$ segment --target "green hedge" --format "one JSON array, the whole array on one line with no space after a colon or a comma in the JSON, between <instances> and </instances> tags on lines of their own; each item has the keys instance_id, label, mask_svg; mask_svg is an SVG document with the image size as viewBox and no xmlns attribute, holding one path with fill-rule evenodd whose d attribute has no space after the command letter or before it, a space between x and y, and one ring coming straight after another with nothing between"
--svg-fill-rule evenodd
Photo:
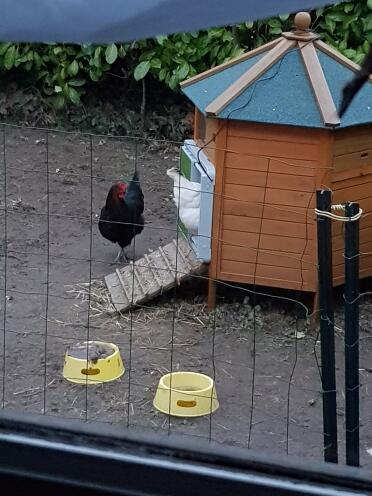
<instances>
[{"instance_id":1,"label":"green hedge","mask_svg":"<svg viewBox=\"0 0 372 496\"><path fill-rule=\"evenodd\" d=\"M25 85L33 83L49 99L56 108L61 108L69 104L78 104L88 85L102 81L109 72L141 80L149 74L174 90L178 88L179 82L187 78L236 56L248 49L252 49L265 43L276 37L284 30L290 30L293 23L293 16L286 15L263 21L170 36L158 36L157 38L128 44L114 44L107 46L40 44L0 44L0 74L5 75L15 74L18 81L23 81ZM354 61L360 63L372 42L372 0L358 0L316 10L312 14L314 28L324 39Z\"/></svg>"}]
</instances>

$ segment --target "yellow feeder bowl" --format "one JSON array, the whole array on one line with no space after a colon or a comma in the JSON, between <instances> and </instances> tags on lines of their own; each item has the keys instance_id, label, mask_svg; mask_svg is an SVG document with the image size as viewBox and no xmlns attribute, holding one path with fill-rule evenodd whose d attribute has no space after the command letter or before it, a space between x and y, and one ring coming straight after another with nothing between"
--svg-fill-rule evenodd
<instances>
[{"instance_id":1,"label":"yellow feeder bowl","mask_svg":"<svg viewBox=\"0 0 372 496\"><path fill-rule=\"evenodd\" d=\"M173 372L165 375L161 377L153 403L154 407L161 412L174 416L183 417L194 417L206 415L214 412L219 407L213 379L203 374L191 372Z\"/></svg>"},{"instance_id":2,"label":"yellow feeder bowl","mask_svg":"<svg viewBox=\"0 0 372 496\"><path fill-rule=\"evenodd\" d=\"M122 376L125 370L120 354L119 348L115 344L96 341L86 341L82 343L78 343L67 350L65 357L63 372L63 377L68 381L79 384L98 384L115 380Z\"/></svg>"}]
</instances>

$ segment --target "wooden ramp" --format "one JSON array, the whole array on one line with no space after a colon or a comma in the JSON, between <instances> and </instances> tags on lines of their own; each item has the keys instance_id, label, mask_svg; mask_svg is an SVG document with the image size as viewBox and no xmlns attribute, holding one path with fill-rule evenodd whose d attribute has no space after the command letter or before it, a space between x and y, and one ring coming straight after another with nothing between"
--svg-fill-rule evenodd
<instances>
[{"instance_id":1,"label":"wooden ramp","mask_svg":"<svg viewBox=\"0 0 372 496\"><path fill-rule=\"evenodd\" d=\"M145 255L140 259L119 269L105 277L105 281L110 293L112 302L117 312L123 312L128 310L133 306L142 304L154 298L160 294L196 274L199 275L207 271L207 266L201 261L196 259L195 254L183 236L180 236L178 240L174 240L164 247L160 247L155 251Z\"/></svg>"}]
</instances>

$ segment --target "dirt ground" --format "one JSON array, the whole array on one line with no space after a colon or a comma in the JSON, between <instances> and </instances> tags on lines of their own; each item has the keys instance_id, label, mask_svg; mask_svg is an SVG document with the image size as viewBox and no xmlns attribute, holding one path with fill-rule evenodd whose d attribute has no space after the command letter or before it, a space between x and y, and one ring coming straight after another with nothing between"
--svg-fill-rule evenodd
<instances>
[{"instance_id":1,"label":"dirt ground","mask_svg":"<svg viewBox=\"0 0 372 496\"><path fill-rule=\"evenodd\" d=\"M321 387L316 359L320 351L316 336L298 316L301 306L268 296L253 296L250 290L233 290L221 287L217 310L210 315L205 312L205 284L197 283L172 291L135 312L121 316L111 316L104 311L105 296L103 278L115 269L110 265L118 249L99 235L97 217L112 182L120 178L130 179L136 161L146 200L146 227L135 243L135 258L170 241L175 234L175 210L170 199L171 185L164 171L178 162L176 145L144 144L140 141L21 129L6 127L4 131L5 147L0 136L1 270L0 394L3 407L28 412L113 423L123 427L149 429L168 434L185 434L280 454L290 454L322 461L323 449ZM187 370L203 372L215 378L220 407L213 415L192 420L171 418L156 411L152 403L159 377L170 370ZM66 382L62 376L64 355L69 345L88 338L114 342L119 346L126 368L124 376L115 382L87 387ZM367 295L361 302L361 455L363 465L372 465L372 392L371 333L372 301ZM339 306L336 313L337 332L336 345L337 357L340 460L344 462L344 378L342 316L343 308ZM87 298L89 280L93 280L90 311ZM8 241L8 250L5 258L5 236Z\"/></svg>"}]
</instances>

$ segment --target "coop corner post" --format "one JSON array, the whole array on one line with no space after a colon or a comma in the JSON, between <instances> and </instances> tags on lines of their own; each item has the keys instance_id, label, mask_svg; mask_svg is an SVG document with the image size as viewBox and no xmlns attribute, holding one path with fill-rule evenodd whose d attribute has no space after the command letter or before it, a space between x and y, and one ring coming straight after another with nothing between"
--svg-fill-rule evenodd
<instances>
[{"instance_id":1,"label":"coop corner post","mask_svg":"<svg viewBox=\"0 0 372 496\"><path fill-rule=\"evenodd\" d=\"M359 298L359 218L346 222L345 231L345 289L344 293L345 305L345 419L346 441L346 462L348 465L359 466L360 463L359 458L360 453L359 438ZM359 213L359 204L355 203L347 203L345 207L345 216L352 217Z\"/></svg>"},{"instance_id":2,"label":"coop corner post","mask_svg":"<svg viewBox=\"0 0 372 496\"><path fill-rule=\"evenodd\" d=\"M332 251L331 222L330 218L321 215L322 211L329 212L331 205L331 192L328 190L317 190L317 209L318 257L319 297L320 325L321 351L321 371L323 402L324 458L326 462L338 463L337 428L335 358L334 325L334 317L332 295Z\"/></svg>"},{"instance_id":3,"label":"coop corner post","mask_svg":"<svg viewBox=\"0 0 372 496\"><path fill-rule=\"evenodd\" d=\"M223 218L224 196L224 182L225 162L227 147L227 125L221 124L218 132L215 137L215 181L213 198L211 248L211 258L208 275L209 279L208 284L208 310L214 310L216 303L217 283L220 271L221 257L222 220Z\"/></svg>"}]
</instances>

